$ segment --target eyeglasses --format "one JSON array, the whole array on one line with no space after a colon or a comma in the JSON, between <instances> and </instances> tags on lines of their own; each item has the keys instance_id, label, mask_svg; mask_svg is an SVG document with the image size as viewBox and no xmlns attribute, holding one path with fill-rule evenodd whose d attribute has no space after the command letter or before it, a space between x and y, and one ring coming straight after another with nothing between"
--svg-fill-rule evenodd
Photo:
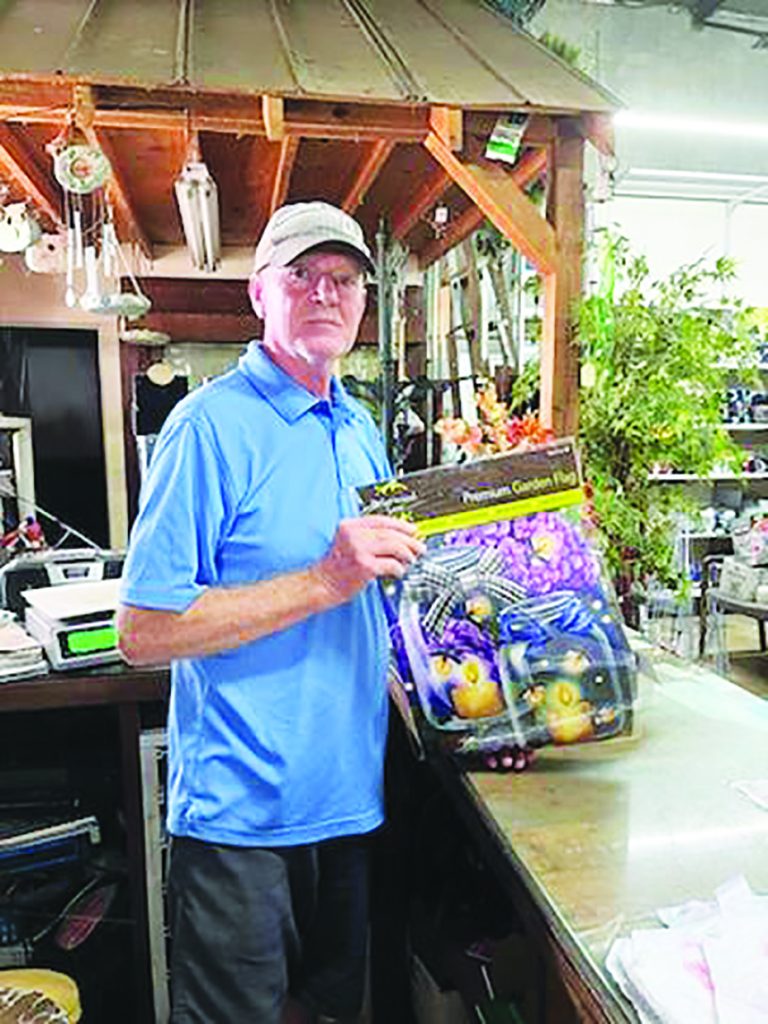
<instances>
[{"instance_id":1,"label":"eyeglasses","mask_svg":"<svg viewBox=\"0 0 768 1024\"><path fill-rule=\"evenodd\" d=\"M281 269L281 275L288 289L300 293L314 292L323 278L329 279L341 296L347 296L358 292L365 281L365 274L363 270L345 271L339 270L331 271L316 269L305 263L297 262Z\"/></svg>"}]
</instances>

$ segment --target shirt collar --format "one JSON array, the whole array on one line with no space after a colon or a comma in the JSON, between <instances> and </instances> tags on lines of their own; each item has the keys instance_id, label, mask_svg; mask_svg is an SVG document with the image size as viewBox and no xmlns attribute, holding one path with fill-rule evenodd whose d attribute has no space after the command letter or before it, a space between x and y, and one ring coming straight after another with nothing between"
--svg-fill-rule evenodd
<instances>
[{"instance_id":1,"label":"shirt collar","mask_svg":"<svg viewBox=\"0 0 768 1024\"><path fill-rule=\"evenodd\" d=\"M306 389L274 362L260 343L254 340L250 342L246 351L239 359L239 369L249 381L285 420L291 424L324 400ZM341 383L336 377L332 377L330 383L330 394L329 403L332 408L337 407L352 414L353 410L349 396Z\"/></svg>"}]
</instances>

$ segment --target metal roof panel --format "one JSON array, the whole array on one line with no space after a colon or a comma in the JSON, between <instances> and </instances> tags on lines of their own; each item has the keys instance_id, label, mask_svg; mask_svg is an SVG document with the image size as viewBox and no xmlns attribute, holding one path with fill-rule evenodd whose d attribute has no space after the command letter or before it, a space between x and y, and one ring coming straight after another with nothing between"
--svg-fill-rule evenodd
<instances>
[{"instance_id":1,"label":"metal roof panel","mask_svg":"<svg viewBox=\"0 0 768 1024\"><path fill-rule=\"evenodd\" d=\"M596 83L564 62L527 33L517 30L502 16L476 3L470 3L465 0L415 0L431 11L476 59L507 83L510 90L522 93L528 103L539 108L563 111L611 111L619 102ZM471 99L467 97L465 104L482 103L481 98Z\"/></svg>"},{"instance_id":2,"label":"metal roof panel","mask_svg":"<svg viewBox=\"0 0 768 1024\"><path fill-rule=\"evenodd\" d=\"M173 3L159 3L155 0L101 0L90 7L91 13L70 40L61 65L51 70L61 70L70 75L83 76L96 80L125 81L138 84L176 81L180 76L183 64L183 40L179 39L180 7Z\"/></svg>"},{"instance_id":3,"label":"metal roof panel","mask_svg":"<svg viewBox=\"0 0 768 1024\"><path fill-rule=\"evenodd\" d=\"M6 0L0 4L0 74L81 76L95 81L131 83L149 87L185 84L192 88L380 102L435 103L491 108L525 106L556 111L606 111L619 105L610 94L554 56L550 51L476 0L195 0L195 4L170 0Z\"/></svg>"},{"instance_id":4,"label":"metal roof panel","mask_svg":"<svg viewBox=\"0 0 768 1024\"><path fill-rule=\"evenodd\" d=\"M415 0L367 0L367 6L380 31L390 42L419 85L420 100L455 105L479 103L490 106L524 103L524 97L474 56L426 6Z\"/></svg>"},{"instance_id":5,"label":"metal roof panel","mask_svg":"<svg viewBox=\"0 0 768 1024\"><path fill-rule=\"evenodd\" d=\"M91 0L39 0L33 3L11 2L0 3L0 73L9 74L47 75L60 68L68 46L91 7Z\"/></svg>"}]
</instances>

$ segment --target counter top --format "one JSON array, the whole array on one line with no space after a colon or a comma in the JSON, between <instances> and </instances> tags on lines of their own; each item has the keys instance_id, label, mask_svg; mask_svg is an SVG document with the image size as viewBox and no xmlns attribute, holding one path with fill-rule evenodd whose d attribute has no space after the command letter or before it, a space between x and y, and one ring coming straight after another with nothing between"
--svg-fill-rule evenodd
<instances>
[{"instance_id":1,"label":"counter top","mask_svg":"<svg viewBox=\"0 0 768 1024\"><path fill-rule=\"evenodd\" d=\"M586 1018L623 1022L637 1020L604 969L604 958L613 939L638 927L659 926L654 909L694 898L711 898L717 885L742 872L756 891L768 892L768 813L732 787L735 781L768 778L768 704L704 668L647 647L644 655L635 735L601 743L541 750L532 769L521 775L474 773L461 777L461 785L534 900L560 955L585 988L599 988L599 1011Z\"/></svg>"},{"instance_id":2,"label":"counter top","mask_svg":"<svg viewBox=\"0 0 768 1024\"><path fill-rule=\"evenodd\" d=\"M169 671L167 667L133 668L121 663L115 663L93 668L67 672L54 672L14 682L0 683L0 712L62 708L77 706L131 703L164 700L169 692Z\"/></svg>"}]
</instances>

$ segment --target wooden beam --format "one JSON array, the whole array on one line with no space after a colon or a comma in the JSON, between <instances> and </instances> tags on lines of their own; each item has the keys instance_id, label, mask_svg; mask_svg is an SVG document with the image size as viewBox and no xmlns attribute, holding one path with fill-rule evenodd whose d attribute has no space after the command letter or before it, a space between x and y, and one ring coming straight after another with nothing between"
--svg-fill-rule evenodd
<instances>
[{"instance_id":1,"label":"wooden beam","mask_svg":"<svg viewBox=\"0 0 768 1024\"><path fill-rule=\"evenodd\" d=\"M130 194L120 169L112 143L105 130L96 126L96 108L93 90L90 85L76 85L74 91L75 121L86 137L90 145L101 149L110 164L111 174L107 190L107 195L115 207L123 235L122 241L134 242L148 259L152 259L152 246L141 224L130 197Z\"/></svg>"},{"instance_id":2,"label":"wooden beam","mask_svg":"<svg viewBox=\"0 0 768 1024\"><path fill-rule=\"evenodd\" d=\"M424 142L427 149L482 211L524 256L542 273L554 272L557 265L557 257L555 233L552 227L539 213L509 172L497 166L466 163L455 156L435 133L431 133Z\"/></svg>"},{"instance_id":3,"label":"wooden beam","mask_svg":"<svg viewBox=\"0 0 768 1024\"><path fill-rule=\"evenodd\" d=\"M438 238L427 244L418 254L420 267L423 269L445 254L449 249L458 244L480 227L485 217L483 210L473 205L454 221L449 223L445 232ZM518 186L523 189L537 179L547 167L547 152L541 148L525 153L512 172L511 177Z\"/></svg>"},{"instance_id":4,"label":"wooden beam","mask_svg":"<svg viewBox=\"0 0 768 1024\"><path fill-rule=\"evenodd\" d=\"M550 146L557 135L556 124L552 117L540 114L531 114L523 132L522 141L522 146Z\"/></svg>"},{"instance_id":5,"label":"wooden beam","mask_svg":"<svg viewBox=\"0 0 768 1024\"><path fill-rule=\"evenodd\" d=\"M343 199L340 205L347 213L353 213L362 202L367 192L375 180L384 164L389 157L395 145L394 141L381 139L375 142L370 146L356 174L355 179Z\"/></svg>"},{"instance_id":6,"label":"wooden beam","mask_svg":"<svg viewBox=\"0 0 768 1024\"><path fill-rule=\"evenodd\" d=\"M615 156L615 137L613 119L611 115L599 113L585 113L580 116L580 132L584 138L590 142L598 151L606 156Z\"/></svg>"},{"instance_id":7,"label":"wooden beam","mask_svg":"<svg viewBox=\"0 0 768 1024\"><path fill-rule=\"evenodd\" d=\"M556 231L558 255L557 267L545 277L543 330L541 343L540 414L543 422L559 436L575 434L578 424L578 385L579 363L577 350L573 343L572 323L575 305L581 295L584 212L583 181L583 139L570 133L564 125L564 134L555 141L549 175L548 216Z\"/></svg>"},{"instance_id":8,"label":"wooden beam","mask_svg":"<svg viewBox=\"0 0 768 1024\"><path fill-rule=\"evenodd\" d=\"M463 111L459 108L444 106L433 106L430 111L429 123L431 129L444 143L451 150L457 152L463 150Z\"/></svg>"},{"instance_id":9,"label":"wooden beam","mask_svg":"<svg viewBox=\"0 0 768 1024\"><path fill-rule=\"evenodd\" d=\"M438 168L421 186L414 196L410 197L392 213L392 236L398 240L403 240L412 229L432 207L436 205L451 184L451 178L444 169Z\"/></svg>"},{"instance_id":10,"label":"wooden beam","mask_svg":"<svg viewBox=\"0 0 768 1024\"><path fill-rule=\"evenodd\" d=\"M246 342L261 335L261 328L258 321L253 314L197 313L154 313L150 312L138 322L142 327L167 333L173 341L184 342L220 342L223 337L232 343Z\"/></svg>"},{"instance_id":11,"label":"wooden beam","mask_svg":"<svg viewBox=\"0 0 768 1024\"><path fill-rule=\"evenodd\" d=\"M281 142L285 135L284 102L282 97L265 94L262 97L262 113L267 139L274 142Z\"/></svg>"},{"instance_id":12,"label":"wooden beam","mask_svg":"<svg viewBox=\"0 0 768 1024\"><path fill-rule=\"evenodd\" d=\"M207 132L243 135L267 135L265 105L269 112L271 134L280 133L278 108L281 104L284 134L312 138L329 138L369 141L384 139L407 143L422 143L429 131L429 108L425 106L403 106L274 97L228 97L212 93L188 93L159 89L151 91L152 107L148 107L148 91L133 87L94 86L95 107L94 126L106 128L173 130L195 129ZM28 81L21 90L18 84L0 81L0 121L60 125L71 105L71 85L62 93L60 83Z\"/></svg>"},{"instance_id":13,"label":"wooden beam","mask_svg":"<svg viewBox=\"0 0 768 1024\"><path fill-rule=\"evenodd\" d=\"M280 150L269 205L269 216L285 202L289 190L291 173L299 148L300 140L295 137L286 136L280 144Z\"/></svg>"},{"instance_id":14,"label":"wooden beam","mask_svg":"<svg viewBox=\"0 0 768 1024\"><path fill-rule=\"evenodd\" d=\"M9 177L44 216L51 220L56 227L63 227L62 206L62 195L39 165L34 151L18 131L6 124L0 122L0 171Z\"/></svg>"}]
</instances>

